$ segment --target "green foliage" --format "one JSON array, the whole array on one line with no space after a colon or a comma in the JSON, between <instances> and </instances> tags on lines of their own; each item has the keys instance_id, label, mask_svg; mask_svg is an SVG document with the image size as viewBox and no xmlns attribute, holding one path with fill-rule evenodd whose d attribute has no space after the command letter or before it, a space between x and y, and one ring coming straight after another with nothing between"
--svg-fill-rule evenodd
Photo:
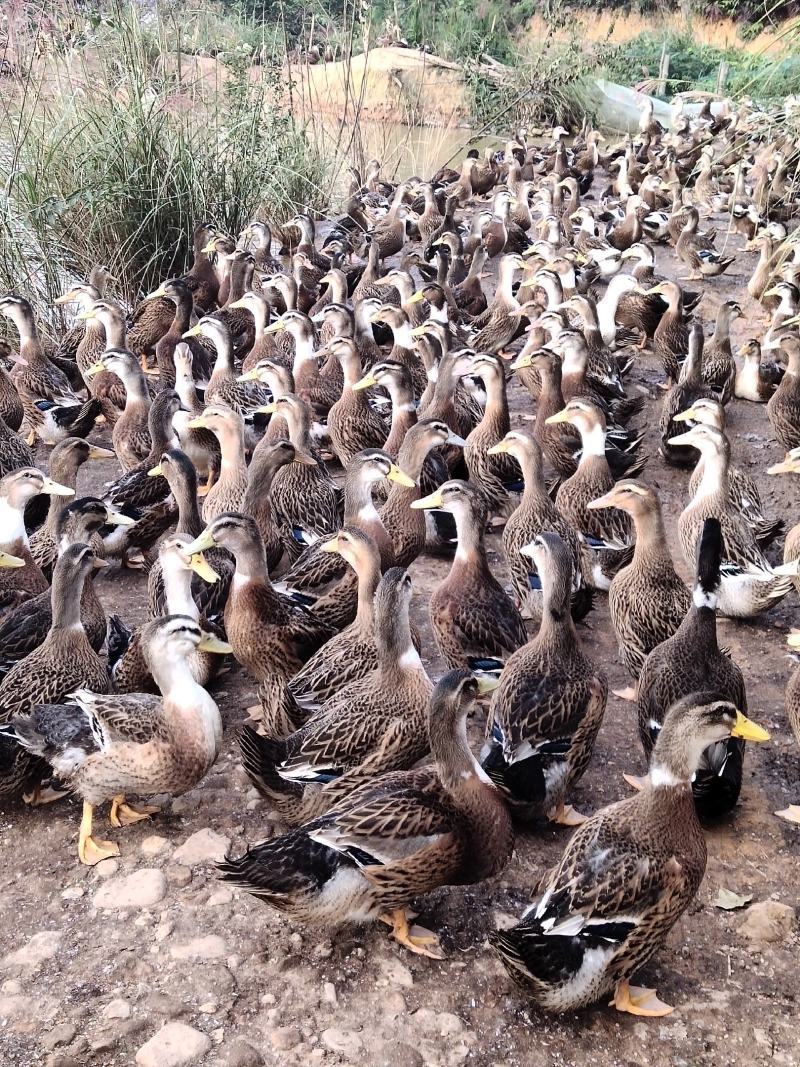
<instances>
[{"instance_id":1,"label":"green foliage","mask_svg":"<svg viewBox=\"0 0 800 1067\"><path fill-rule=\"evenodd\" d=\"M189 237L196 222L209 218L231 233L259 212L283 220L301 205L321 203L327 166L286 111L279 94L280 70L262 64L257 81L250 76L250 56L235 49L223 54L216 82L191 84L185 56L180 65L155 26L143 31L133 8L120 8L86 32L86 37L62 65L29 63L22 93L0 107L0 174L4 175L4 195L0 203L0 291L17 288L36 301L45 316L50 302L73 275L84 276L95 262L107 263L131 301L159 280L185 269Z\"/></svg>"}]
</instances>

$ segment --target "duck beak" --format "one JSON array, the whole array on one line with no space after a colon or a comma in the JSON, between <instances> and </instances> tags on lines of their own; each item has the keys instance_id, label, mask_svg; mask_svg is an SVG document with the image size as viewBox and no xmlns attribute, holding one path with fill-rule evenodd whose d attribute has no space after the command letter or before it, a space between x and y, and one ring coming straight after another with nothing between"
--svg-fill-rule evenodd
<instances>
[{"instance_id":1,"label":"duck beak","mask_svg":"<svg viewBox=\"0 0 800 1067\"><path fill-rule=\"evenodd\" d=\"M204 253L208 254L216 251L216 238L213 238L200 250Z\"/></svg>"},{"instance_id":2,"label":"duck beak","mask_svg":"<svg viewBox=\"0 0 800 1067\"><path fill-rule=\"evenodd\" d=\"M195 552L189 556L188 564L192 572L196 574L207 583L212 584L216 583L219 579L219 574L210 566L201 552Z\"/></svg>"},{"instance_id":3,"label":"duck beak","mask_svg":"<svg viewBox=\"0 0 800 1067\"><path fill-rule=\"evenodd\" d=\"M237 382L243 382L256 381L260 380L259 372L257 368L253 368L237 377ZM233 304L228 306L233 307Z\"/></svg>"},{"instance_id":4,"label":"duck beak","mask_svg":"<svg viewBox=\"0 0 800 1067\"><path fill-rule=\"evenodd\" d=\"M510 370L513 371L527 368L531 366L531 361L530 356L524 355L519 355L510 365Z\"/></svg>"},{"instance_id":5,"label":"duck beak","mask_svg":"<svg viewBox=\"0 0 800 1067\"><path fill-rule=\"evenodd\" d=\"M800 313L787 319L781 324L782 328L783 328L800 323ZM765 293L764 295L769 295Z\"/></svg>"},{"instance_id":6,"label":"duck beak","mask_svg":"<svg viewBox=\"0 0 800 1067\"><path fill-rule=\"evenodd\" d=\"M547 425L555 424L565 422L569 422L569 414L566 408L546 418L544 423Z\"/></svg>"},{"instance_id":7,"label":"duck beak","mask_svg":"<svg viewBox=\"0 0 800 1067\"><path fill-rule=\"evenodd\" d=\"M424 294L422 290L418 290L412 295L407 302L409 304L414 304L420 302L424 299Z\"/></svg>"},{"instance_id":8,"label":"duck beak","mask_svg":"<svg viewBox=\"0 0 800 1067\"><path fill-rule=\"evenodd\" d=\"M25 561L22 559L0 550L0 568L20 568L25 566Z\"/></svg>"},{"instance_id":9,"label":"duck beak","mask_svg":"<svg viewBox=\"0 0 800 1067\"><path fill-rule=\"evenodd\" d=\"M54 299L54 305L63 305L77 299L74 289L69 291Z\"/></svg>"},{"instance_id":10,"label":"duck beak","mask_svg":"<svg viewBox=\"0 0 800 1067\"><path fill-rule=\"evenodd\" d=\"M508 453L508 446L506 440L502 440L492 446L487 450L487 454L492 455L504 454Z\"/></svg>"},{"instance_id":11,"label":"duck beak","mask_svg":"<svg viewBox=\"0 0 800 1067\"><path fill-rule=\"evenodd\" d=\"M411 329L411 335L415 337L419 337L424 336L426 330L424 324Z\"/></svg>"},{"instance_id":12,"label":"duck beak","mask_svg":"<svg viewBox=\"0 0 800 1067\"><path fill-rule=\"evenodd\" d=\"M147 471L147 477L157 477L163 475L163 470L160 463Z\"/></svg>"},{"instance_id":13,"label":"duck beak","mask_svg":"<svg viewBox=\"0 0 800 1067\"><path fill-rule=\"evenodd\" d=\"M382 313L380 311L376 311L370 316L369 321L372 323L379 323L383 321L382 317Z\"/></svg>"},{"instance_id":14,"label":"duck beak","mask_svg":"<svg viewBox=\"0 0 800 1067\"><path fill-rule=\"evenodd\" d=\"M268 404L260 406L252 409L252 414L275 414L277 410L277 405L274 401Z\"/></svg>"},{"instance_id":15,"label":"duck beak","mask_svg":"<svg viewBox=\"0 0 800 1067\"><path fill-rule=\"evenodd\" d=\"M100 570L108 568L110 564L107 560L98 556L94 556L92 563L93 569Z\"/></svg>"},{"instance_id":16,"label":"duck beak","mask_svg":"<svg viewBox=\"0 0 800 1067\"><path fill-rule=\"evenodd\" d=\"M374 376L368 373L352 386L352 391L360 391L369 388L378 384Z\"/></svg>"},{"instance_id":17,"label":"duck beak","mask_svg":"<svg viewBox=\"0 0 800 1067\"><path fill-rule=\"evenodd\" d=\"M696 421L697 417L694 409L690 407L690 408L678 413L673 416L673 421L680 422Z\"/></svg>"},{"instance_id":18,"label":"duck beak","mask_svg":"<svg viewBox=\"0 0 800 1067\"><path fill-rule=\"evenodd\" d=\"M213 536L207 528L192 542L183 549L186 556L191 557L198 553L201 553L215 547L216 543Z\"/></svg>"},{"instance_id":19,"label":"duck beak","mask_svg":"<svg viewBox=\"0 0 800 1067\"><path fill-rule=\"evenodd\" d=\"M202 334L202 329L199 323L185 332L182 336L182 339L186 339L194 336L198 336Z\"/></svg>"},{"instance_id":20,"label":"duck beak","mask_svg":"<svg viewBox=\"0 0 800 1067\"><path fill-rule=\"evenodd\" d=\"M770 734L763 728L742 714L742 712L737 710L737 716L735 724L731 732L731 736L755 742L764 742L770 740Z\"/></svg>"},{"instance_id":21,"label":"duck beak","mask_svg":"<svg viewBox=\"0 0 800 1067\"><path fill-rule=\"evenodd\" d=\"M307 466L317 466L317 461L314 456L296 448L295 453L294 462Z\"/></svg>"},{"instance_id":22,"label":"duck beak","mask_svg":"<svg viewBox=\"0 0 800 1067\"><path fill-rule=\"evenodd\" d=\"M68 487L54 481L45 476L42 486L41 492L48 495L68 497L75 495L75 491Z\"/></svg>"},{"instance_id":23,"label":"duck beak","mask_svg":"<svg viewBox=\"0 0 800 1067\"><path fill-rule=\"evenodd\" d=\"M85 373L87 376L92 377L97 374L106 369L105 363L101 360L88 367Z\"/></svg>"},{"instance_id":24,"label":"duck beak","mask_svg":"<svg viewBox=\"0 0 800 1067\"><path fill-rule=\"evenodd\" d=\"M28 361L22 356L19 353L11 352L8 357L12 363L16 364L20 366L28 366Z\"/></svg>"},{"instance_id":25,"label":"duck beak","mask_svg":"<svg viewBox=\"0 0 800 1067\"><path fill-rule=\"evenodd\" d=\"M466 441L460 436L451 432L445 442L445 443L454 447L465 447Z\"/></svg>"},{"instance_id":26,"label":"duck beak","mask_svg":"<svg viewBox=\"0 0 800 1067\"><path fill-rule=\"evenodd\" d=\"M336 536L318 546L318 550L325 553L337 553L339 550L339 539L337 534Z\"/></svg>"},{"instance_id":27,"label":"duck beak","mask_svg":"<svg viewBox=\"0 0 800 1067\"><path fill-rule=\"evenodd\" d=\"M500 678L494 676L483 674L474 674L477 682L479 696L487 695L497 689L500 683Z\"/></svg>"},{"instance_id":28,"label":"duck beak","mask_svg":"<svg viewBox=\"0 0 800 1067\"><path fill-rule=\"evenodd\" d=\"M246 308L246 301L242 298L230 303L227 305L229 309Z\"/></svg>"},{"instance_id":29,"label":"duck beak","mask_svg":"<svg viewBox=\"0 0 800 1067\"><path fill-rule=\"evenodd\" d=\"M112 511L107 511L107 515L106 522L111 525L118 526L131 526L135 525L135 520L128 516L118 512Z\"/></svg>"},{"instance_id":30,"label":"duck beak","mask_svg":"<svg viewBox=\"0 0 800 1067\"><path fill-rule=\"evenodd\" d=\"M414 480L393 463L387 476L388 480L398 483L398 484L412 489L416 484Z\"/></svg>"},{"instance_id":31,"label":"duck beak","mask_svg":"<svg viewBox=\"0 0 800 1067\"><path fill-rule=\"evenodd\" d=\"M690 445L694 446L695 438L691 430L670 439L666 442L671 445Z\"/></svg>"},{"instance_id":32,"label":"duck beak","mask_svg":"<svg viewBox=\"0 0 800 1067\"><path fill-rule=\"evenodd\" d=\"M115 458L115 451L95 445L91 445L89 450L88 457L90 460L109 459Z\"/></svg>"},{"instance_id":33,"label":"duck beak","mask_svg":"<svg viewBox=\"0 0 800 1067\"><path fill-rule=\"evenodd\" d=\"M144 300L150 300L166 296L166 292L164 284L161 284L153 291L144 297Z\"/></svg>"},{"instance_id":34,"label":"duck beak","mask_svg":"<svg viewBox=\"0 0 800 1067\"><path fill-rule=\"evenodd\" d=\"M587 509L598 510L616 506L615 499L615 493L613 489L611 491L602 496L591 501L586 504Z\"/></svg>"},{"instance_id":35,"label":"duck beak","mask_svg":"<svg viewBox=\"0 0 800 1067\"><path fill-rule=\"evenodd\" d=\"M441 490L437 490L427 496L411 502L410 507L416 510L428 510L443 507L444 502Z\"/></svg>"},{"instance_id":36,"label":"duck beak","mask_svg":"<svg viewBox=\"0 0 800 1067\"><path fill-rule=\"evenodd\" d=\"M265 334L270 334L279 332L286 329L285 322L281 319L278 319L266 327L264 331Z\"/></svg>"},{"instance_id":37,"label":"duck beak","mask_svg":"<svg viewBox=\"0 0 800 1067\"><path fill-rule=\"evenodd\" d=\"M91 308L86 308L80 310L76 315L76 319L82 321L91 319L96 317L96 312Z\"/></svg>"},{"instance_id":38,"label":"duck beak","mask_svg":"<svg viewBox=\"0 0 800 1067\"><path fill-rule=\"evenodd\" d=\"M794 473L795 471L794 461L791 456L787 455L784 460L771 466L767 469L766 473L770 475L774 475L786 473Z\"/></svg>"},{"instance_id":39,"label":"duck beak","mask_svg":"<svg viewBox=\"0 0 800 1067\"><path fill-rule=\"evenodd\" d=\"M212 634L204 632L200 641L197 647L200 651L224 655L231 654L233 650L231 645L221 640Z\"/></svg>"},{"instance_id":40,"label":"duck beak","mask_svg":"<svg viewBox=\"0 0 800 1067\"><path fill-rule=\"evenodd\" d=\"M777 288L773 286L763 292L762 296L779 296L780 292ZM784 325L787 323L785 321Z\"/></svg>"},{"instance_id":41,"label":"duck beak","mask_svg":"<svg viewBox=\"0 0 800 1067\"><path fill-rule=\"evenodd\" d=\"M203 416L197 416L197 417L190 419L186 424L188 428L193 429L208 428L208 424Z\"/></svg>"}]
</instances>

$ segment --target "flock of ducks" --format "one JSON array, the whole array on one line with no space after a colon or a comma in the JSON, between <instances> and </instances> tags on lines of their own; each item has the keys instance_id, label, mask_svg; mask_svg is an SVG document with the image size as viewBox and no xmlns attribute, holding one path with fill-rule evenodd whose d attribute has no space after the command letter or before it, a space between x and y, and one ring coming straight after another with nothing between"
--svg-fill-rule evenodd
<instances>
[{"instance_id":1,"label":"flock of ducks","mask_svg":"<svg viewBox=\"0 0 800 1067\"><path fill-rule=\"evenodd\" d=\"M788 533L780 566L764 555L784 523L766 514L755 481L731 462L725 406L764 402L770 433L787 455L770 473L800 472L800 246L785 239L798 205L788 173L798 158L793 141L771 133L745 109L676 117L664 131L645 106L638 135L601 152L602 136L586 124L570 146L560 126L543 145L518 132L499 153L468 153L461 169L392 184L374 163L352 175L346 210L320 237L309 213L278 229L253 220L236 241L207 223L196 227L191 268L148 294L130 316L109 293L115 279L101 266L57 300L76 309L75 324L56 346L45 343L23 294L0 297L0 311L15 328L0 384L0 794L39 803L71 793L83 799L78 858L91 865L120 850L92 832L95 809L108 801L113 828L154 814L127 798L182 793L201 781L221 749L223 719L207 687L234 663L257 683L259 702L240 736L242 764L288 831L220 864L221 875L298 921L382 920L412 952L439 957L437 936L410 923L410 902L438 886L477 883L503 871L520 827L544 819L577 828L516 927L489 937L509 972L541 1008L562 1012L607 998L621 1011L658 1016L673 1009L630 981L691 902L703 877L707 851L697 815L716 817L735 806L742 782L745 740L766 741L769 734L748 719L743 673L717 640L716 614L744 619L768 610L797 587L800 526ZM649 769L632 796L586 817L568 802L588 767L607 703L607 676L587 652L576 625L606 595ZM770 326L734 359L729 326L742 307L725 299L707 339L697 305L733 260L705 219L722 211L760 256L747 289L769 314ZM448 673L433 683L409 611L413 590L409 567L425 552L452 560L428 604L432 634ZM695 579L690 591L675 571L658 495L639 475L647 462L687 468L687 502L678 522L679 545ZM93 577L111 562L145 571L148 621L133 630L98 598ZM625 381L640 366L664 369L660 457L641 455L643 393ZM115 456L121 472L96 498L75 493L82 464ZM695 291L657 274L655 245L670 245ZM467 718L487 693L485 745L477 758L467 743ZM487 559L487 538L502 547L512 584L504 586ZM787 687L787 716L800 737L800 673ZM47 475L33 461L36 441L51 447ZM498 268L494 295L483 286L492 259ZM511 424L509 389L526 412ZM110 450L84 440L110 431Z\"/></svg>"}]
</instances>

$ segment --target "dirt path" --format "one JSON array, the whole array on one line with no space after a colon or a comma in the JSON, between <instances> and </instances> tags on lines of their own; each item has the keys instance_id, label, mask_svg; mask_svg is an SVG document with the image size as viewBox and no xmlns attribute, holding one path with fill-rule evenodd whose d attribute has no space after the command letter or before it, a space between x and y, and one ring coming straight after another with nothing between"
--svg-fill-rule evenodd
<instances>
[{"instance_id":1,"label":"dirt path","mask_svg":"<svg viewBox=\"0 0 800 1067\"><path fill-rule=\"evenodd\" d=\"M720 623L721 638L745 673L752 716L772 731L772 743L748 748L741 804L729 820L708 830L709 868L696 902L641 977L678 1009L668 1019L644 1022L601 1008L555 1019L535 1012L512 985L485 941L489 931L519 916L535 880L559 855L569 833L561 828L520 833L514 858L502 877L481 886L441 890L422 901L424 923L440 931L447 957L442 963L414 957L399 949L379 926L332 931L295 927L245 893L232 892L217 881L209 858L279 832L279 825L239 770L235 734L255 689L240 670L225 677L215 693L226 724L225 750L207 780L152 821L110 835L119 840L122 856L91 869L81 867L75 855L80 806L71 800L38 810L15 805L0 812L0 1065L13 1067L133 1064L137 1051L168 1021L176 1031L183 1059L145 1051L138 1060L144 1067L177 1063L247 1067L252 1064L473 1065L501 1067L555 1064L799 1064L796 1030L797 934L773 944L752 943L740 932L745 912L725 912L710 906L720 887L795 906L800 878L800 831L771 814L800 796L798 753L783 713L783 689L790 670L783 637L798 616L793 595L773 612L751 623ZM634 707L611 697L590 768L574 800L586 812L626 795L622 772L643 769L634 726ZM762 408L737 401L728 410L735 461L759 477L769 511L784 516L788 528L797 520L800 479L760 477L780 456ZM676 520L684 501L687 475L666 468L656 455L660 370L647 355L629 376L630 387L647 389L647 480L659 490L677 558ZM720 301L735 293L745 307L745 320L734 323L734 342L763 331L764 316L743 291L755 257L744 253L725 278L709 284L700 311L709 324ZM144 617L143 577L114 570L97 578L106 608L134 623ZM611 634L605 600L601 598L580 635L615 687L627 684ZM415 620L425 636L423 656L434 678L442 671L430 641L426 602L448 563L426 557L413 564ZM84 466L78 490L86 493L116 473L113 463ZM516 418L531 408L526 394L515 384L510 393ZM674 275L675 258L662 251L659 268ZM490 551L500 567L499 536L490 536Z\"/></svg>"}]
</instances>

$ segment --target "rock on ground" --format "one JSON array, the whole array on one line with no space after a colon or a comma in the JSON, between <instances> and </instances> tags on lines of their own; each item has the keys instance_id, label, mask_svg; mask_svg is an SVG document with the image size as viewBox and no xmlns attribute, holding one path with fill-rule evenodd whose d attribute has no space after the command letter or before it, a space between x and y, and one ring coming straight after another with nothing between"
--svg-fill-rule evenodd
<instances>
[{"instance_id":1,"label":"rock on ground","mask_svg":"<svg viewBox=\"0 0 800 1067\"><path fill-rule=\"evenodd\" d=\"M230 846L230 838L222 835L209 828L203 828L190 836L174 853L172 858L177 863L189 866L205 863L212 863L224 860L226 853Z\"/></svg>"},{"instance_id":2,"label":"rock on ground","mask_svg":"<svg viewBox=\"0 0 800 1067\"><path fill-rule=\"evenodd\" d=\"M129 875L111 878L100 887L94 897L94 906L103 909L148 908L162 900L167 891L167 883L163 872L155 868L143 868Z\"/></svg>"},{"instance_id":3,"label":"rock on ground","mask_svg":"<svg viewBox=\"0 0 800 1067\"><path fill-rule=\"evenodd\" d=\"M791 934L795 921L794 908L776 901L769 900L754 904L746 910L745 920L739 927L739 933L754 943L774 943L783 941Z\"/></svg>"},{"instance_id":4,"label":"rock on ground","mask_svg":"<svg viewBox=\"0 0 800 1067\"><path fill-rule=\"evenodd\" d=\"M207 1035L181 1022L168 1022L138 1050L135 1060L138 1067L186 1067L197 1062L207 1053L211 1046L211 1040Z\"/></svg>"}]
</instances>

